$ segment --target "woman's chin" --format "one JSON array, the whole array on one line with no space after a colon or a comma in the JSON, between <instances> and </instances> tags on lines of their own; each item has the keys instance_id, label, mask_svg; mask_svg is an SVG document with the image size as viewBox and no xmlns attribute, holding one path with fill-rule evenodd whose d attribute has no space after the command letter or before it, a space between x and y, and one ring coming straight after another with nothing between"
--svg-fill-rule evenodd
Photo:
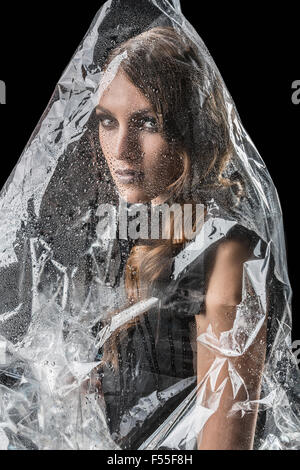
<instances>
[{"instance_id":1,"label":"woman's chin","mask_svg":"<svg viewBox=\"0 0 300 470\"><path fill-rule=\"evenodd\" d=\"M122 198L127 202L131 204L146 203L150 201L151 201L151 196L148 195L143 191L139 189L135 188L126 188L125 190L124 186L122 189L119 189L119 193Z\"/></svg>"}]
</instances>

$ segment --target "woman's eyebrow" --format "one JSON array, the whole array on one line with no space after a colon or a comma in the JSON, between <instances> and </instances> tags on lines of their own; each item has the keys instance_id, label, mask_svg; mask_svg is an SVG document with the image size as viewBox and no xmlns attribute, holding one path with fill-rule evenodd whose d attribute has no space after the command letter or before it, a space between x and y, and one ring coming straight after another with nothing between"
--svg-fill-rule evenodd
<instances>
[{"instance_id":1,"label":"woman's eyebrow","mask_svg":"<svg viewBox=\"0 0 300 470\"><path fill-rule=\"evenodd\" d=\"M131 119L143 116L144 115L151 113L154 113L152 109L150 108L145 108L136 111L130 115L130 117ZM112 112L105 108L99 105L96 106L96 111L104 112L112 116L114 116Z\"/></svg>"},{"instance_id":2,"label":"woman's eyebrow","mask_svg":"<svg viewBox=\"0 0 300 470\"><path fill-rule=\"evenodd\" d=\"M108 114L112 115L114 114L110 112L110 111L103 107L99 105L96 106L96 111L99 111L104 112Z\"/></svg>"}]
</instances>

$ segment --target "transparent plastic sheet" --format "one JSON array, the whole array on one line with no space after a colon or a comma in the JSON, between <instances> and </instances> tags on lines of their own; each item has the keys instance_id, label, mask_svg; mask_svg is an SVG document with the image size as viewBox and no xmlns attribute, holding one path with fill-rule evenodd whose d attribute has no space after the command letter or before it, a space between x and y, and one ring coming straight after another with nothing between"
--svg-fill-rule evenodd
<instances>
[{"instance_id":1,"label":"transparent plastic sheet","mask_svg":"<svg viewBox=\"0 0 300 470\"><path fill-rule=\"evenodd\" d=\"M0 449L201 449L210 421L215 417L227 424L233 419L237 430L241 421L254 418L253 449L300 449L300 381L296 360L291 351L291 290L288 278L281 210L276 190L264 163L242 124L232 99L211 56L195 30L182 15L179 1L153 0L110 0L101 8L59 81L49 103L16 166L1 192L0 268L1 272L0 319ZM155 87L156 73L160 80L182 80L183 87L192 85L184 108L176 109L177 94L164 95L157 87L158 102L169 99L180 117L180 124L170 136L170 142L180 141L190 157L189 187L194 201L205 207L201 226L196 235L174 252L169 277L159 278L146 297L127 304L124 267L136 241L113 237L114 221L98 210L104 203L114 207L117 213L136 221L136 205L119 197L100 146L95 108L135 49L125 48L104 68L108 54L129 39L157 27L173 29L186 45L186 54L174 58L174 71L157 59L155 42L148 41L148 53L140 58L143 68L140 74L148 85ZM205 312L210 261L224 241L246 240L252 252L243 265L241 300L235 307L230 327L218 331ZM215 114L216 127L209 127L206 119L210 100L217 97L225 107L220 115ZM116 333L118 368L114 369L104 355L104 348ZM225 137L230 156L218 169L211 149L218 149L221 156ZM196 366L201 358L199 351L212 356L209 367L200 377ZM228 386L231 391L231 403L223 418L217 418L223 407ZM203 155L209 156L210 177L204 178ZM209 320L200 332L195 328L198 315ZM221 130L221 121L226 123L224 136ZM242 448L237 439L232 448ZM128 329L124 328L129 321L135 321ZM192 45L196 58L187 46ZM243 196L237 195L242 186Z\"/></svg>"}]
</instances>

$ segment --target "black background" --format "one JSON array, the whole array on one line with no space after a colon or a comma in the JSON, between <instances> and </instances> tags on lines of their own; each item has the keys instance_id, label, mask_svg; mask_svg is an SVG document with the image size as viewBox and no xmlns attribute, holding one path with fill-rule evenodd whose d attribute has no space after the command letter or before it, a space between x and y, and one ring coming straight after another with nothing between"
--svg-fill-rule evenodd
<instances>
[{"instance_id":1,"label":"black background","mask_svg":"<svg viewBox=\"0 0 300 470\"><path fill-rule=\"evenodd\" d=\"M299 218L298 193L300 185L297 167L299 156L299 134L300 106L292 103L292 82L300 78L299 56L300 46L298 37L299 23L299 13L291 3L263 8L262 3L244 2L238 7L228 2L221 7L217 2L205 2L189 0L181 0L183 14L195 28L210 51L235 102L244 126L264 160L278 190L283 212L287 247L289 274L293 290L293 339L300 339L299 296L297 289L299 282L299 240L297 224ZM7 92L7 104L0 107L1 167L1 187L5 182L19 158L50 98L59 79L86 32L98 10L104 2L77 2L52 0L44 3L25 2L21 4L10 2L1 5L1 19L0 42L1 46L0 79L5 81Z\"/></svg>"}]
</instances>

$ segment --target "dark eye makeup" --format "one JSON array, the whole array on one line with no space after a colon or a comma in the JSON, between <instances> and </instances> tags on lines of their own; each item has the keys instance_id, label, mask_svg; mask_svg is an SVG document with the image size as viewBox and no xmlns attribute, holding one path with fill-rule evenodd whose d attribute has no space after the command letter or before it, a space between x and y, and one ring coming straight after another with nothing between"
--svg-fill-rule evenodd
<instances>
[{"instance_id":1,"label":"dark eye makeup","mask_svg":"<svg viewBox=\"0 0 300 470\"><path fill-rule=\"evenodd\" d=\"M143 116L145 117L131 119L131 125L136 127L141 130L146 130L150 132L157 132L158 130L157 120L151 116ZM118 121L111 116L107 114L98 112L96 115L101 126L105 129L112 129L118 126Z\"/></svg>"},{"instance_id":2,"label":"dark eye makeup","mask_svg":"<svg viewBox=\"0 0 300 470\"><path fill-rule=\"evenodd\" d=\"M114 121L116 125L116 120L107 115L101 113L97 113L97 117L100 124L105 128L110 128L114 127L114 123L113 125ZM105 125L106 120L107 121L111 122L108 124L106 123Z\"/></svg>"}]
</instances>

